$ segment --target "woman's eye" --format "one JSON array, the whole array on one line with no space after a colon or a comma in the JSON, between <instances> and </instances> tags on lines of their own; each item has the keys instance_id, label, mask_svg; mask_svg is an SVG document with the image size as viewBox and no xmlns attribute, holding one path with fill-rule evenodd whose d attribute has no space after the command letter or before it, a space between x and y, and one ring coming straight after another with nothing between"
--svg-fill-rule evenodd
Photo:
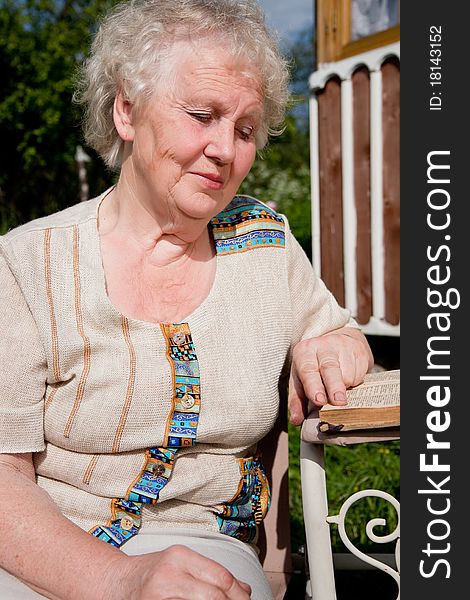
<instances>
[{"instance_id":1,"label":"woman's eye","mask_svg":"<svg viewBox=\"0 0 470 600\"><path fill-rule=\"evenodd\" d=\"M254 132L254 128L252 127L245 127L241 128L238 128L238 132L240 136L243 140L248 140L252 137Z\"/></svg>"},{"instance_id":2,"label":"woman's eye","mask_svg":"<svg viewBox=\"0 0 470 600\"><path fill-rule=\"evenodd\" d=\"M197 113L191 112L193 113L189 113L191 117L195 119L200 122L205 123L209 122L213 116L209 113L201 113L195 112Z\"/></svg>"}]
</instances>

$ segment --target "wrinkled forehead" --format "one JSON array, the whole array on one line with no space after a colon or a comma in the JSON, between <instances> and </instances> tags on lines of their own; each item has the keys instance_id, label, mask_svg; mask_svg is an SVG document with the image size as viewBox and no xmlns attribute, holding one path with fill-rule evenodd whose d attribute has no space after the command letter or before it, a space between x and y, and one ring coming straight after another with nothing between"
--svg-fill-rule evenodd
<instances>
[{"instance_id":1,"label":"wrinkled forehead","mask_svg":"<svg viewBox=\"0 0 470 600\"><path fill-rule=\"evenodd\" d=\"M241 86L254 91L261 100L263 95L263 82L261 73L256 64L241 52L234 51L231 46L213 37L204 37L196 40L189 38L175 41L169 49L163 69L162 78L169 87L175 90L179 87L196 87L201 84L227 86Z\"/></svg>"}]
</instances>

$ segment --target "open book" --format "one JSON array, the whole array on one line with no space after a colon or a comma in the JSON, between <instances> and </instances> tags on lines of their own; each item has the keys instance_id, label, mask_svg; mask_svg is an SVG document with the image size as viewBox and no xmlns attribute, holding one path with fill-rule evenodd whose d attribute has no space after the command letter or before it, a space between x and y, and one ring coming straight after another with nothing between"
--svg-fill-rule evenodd
<instances>
[{"instance_id":1,"label":"open book","mask_svg":"<svg viewBox=\"0 0 470 600\"><path fill-rule=\"evenodd\" d=\"M384 428L400 427L400 370L391 370L367 374L361 384L346 391L348 404L343 406L324 405L319 411L319 431L325 433L336 433L345 431Z\"/></svg>"}]
</instances>

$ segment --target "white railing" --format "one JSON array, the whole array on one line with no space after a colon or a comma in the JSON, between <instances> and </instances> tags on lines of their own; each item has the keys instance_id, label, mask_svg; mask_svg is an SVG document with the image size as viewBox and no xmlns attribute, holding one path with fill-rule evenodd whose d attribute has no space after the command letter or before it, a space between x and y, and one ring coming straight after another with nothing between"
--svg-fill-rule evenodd
<instances>
[{"instance_id":1,"label":"white railing","mask_svg":"<svg viewBox=\"0 0 470 600\"><path fill-rule=\"evenodd\" d=\"M341 124L343 224L343 231L345 304L354 316L357 315L357 298L356 265L357 221L354 191L353 136L353 111L352 74L359 66L366 66L370 74L370 163L372 282L372 315L368 323L361 327L365 334L400 336L400 325L392 325L386 322L385 315L384 233L383 211L382 140L382 81L381 66L387 58L400 56L399 42L332 63L325 63L311 75L309 82L312 93L310 100L311 187L312 207L312 240L313 262L316 271L321 275L320 178L319 165L319 133L317 92L324 88L330 77L337 76L341 81Z\"/></svg>"}]
</instances>

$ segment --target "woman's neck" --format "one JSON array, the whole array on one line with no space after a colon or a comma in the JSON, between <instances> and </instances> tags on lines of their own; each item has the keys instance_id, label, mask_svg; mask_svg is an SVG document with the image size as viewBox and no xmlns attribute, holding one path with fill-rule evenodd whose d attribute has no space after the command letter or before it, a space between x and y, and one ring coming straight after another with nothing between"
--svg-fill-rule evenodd
<instances>
[{"instance_id":1,"label":"woman's neck","mask_svg":"<svg viewBox=\"0 0 470 600\"><path fill-rule=\"evenodd\" d=\"M127 182L120 179L117 185L103 201L99 209L99 230L102 240L110 241L115 240L128 247L130 251L144 255L148 264L157 267L175 266L184 264L189 260L197 260L201 246L207 247L209 239L207 224L181 215L173 215L165 203L156 204L147 199L142 200Z\"/></svg>"}]
</instances>

